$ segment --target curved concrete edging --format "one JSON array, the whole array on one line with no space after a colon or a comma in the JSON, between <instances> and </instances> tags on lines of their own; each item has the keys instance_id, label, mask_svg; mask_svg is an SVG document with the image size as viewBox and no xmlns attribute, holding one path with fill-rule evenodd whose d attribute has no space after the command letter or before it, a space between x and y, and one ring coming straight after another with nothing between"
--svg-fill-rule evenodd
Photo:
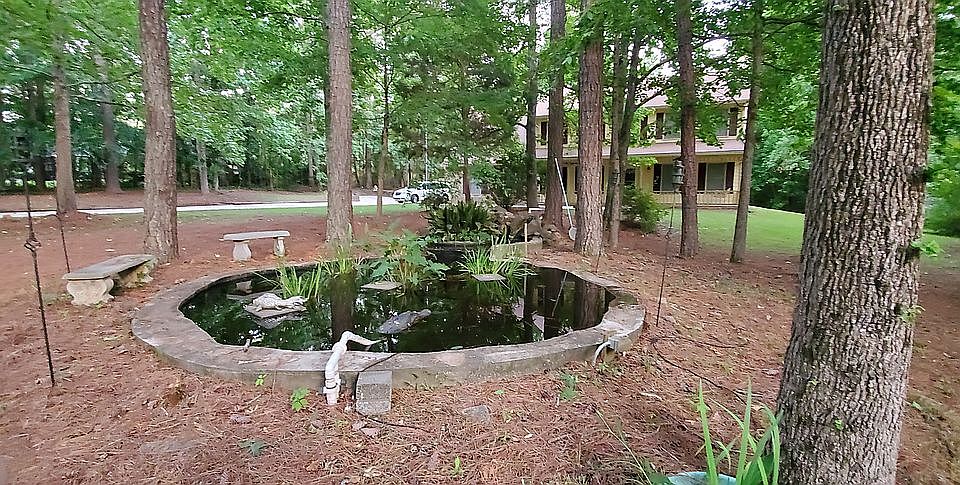
<instances>
[{"instance_id":1,"label":"curved concrete edging","mask_svg":"<svg viewBox=\"0 0 960 485\"><path fill-rule=\"evenodd\" d=\"M604 287L616 296L598 325L538 342L423 353L396 353L349 351L340 362L341 374L347 385L352 386L360 371L392 371L394 386L430 387L475 381L490 377L539 371L560 367L568 362L591 360L598 346L608 341L619 351L627 350L638 336L643 326L645 312L635 297L613 282L588 273L565 270L584 280ZM323 381L324 366L330 355L330 351L297 351L252 347L245 350L239 346L220 344L180 311L181 304L197 293L215 284L241 279L253 272L270 269L264 268L210 276L181 284L158 294L137 313L132 321L132 334L151 349L164 361L194 372L254 383L259 375L265 375L265 384L290 389L299 387L320 388ZM537 266L565 269L552 265Z\"/></svg>"}]
</instances>

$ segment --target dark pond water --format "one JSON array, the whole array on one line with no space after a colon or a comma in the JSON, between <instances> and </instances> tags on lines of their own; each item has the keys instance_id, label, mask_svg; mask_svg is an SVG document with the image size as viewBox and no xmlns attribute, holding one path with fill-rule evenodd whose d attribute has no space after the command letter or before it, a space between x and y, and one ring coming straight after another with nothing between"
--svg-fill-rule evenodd
<instances>
[{"instance_id":1,"label":"dark pond water","mask_svg":"<svg viewBox=\"0 0 960 485\"><path fill-rule=\"evenodd\" d=\"M614 296L604 288L557 269L535 268L534 274L503 282L479 282L468 276L458 276L421 285L412 289L378 290L361 289L361 285L369 282L362 277L328 278L319 297L307 302L308 311L294 314L271 329L265 328L277 323L259 319L242 308L247 301L233 299L244 293L237 290L237 281L216 285L198 294L183 304L180 310L221 344L244 345L249 338L251 345L292 350L328 350L346 329L370 339L383 341L369 349L373 351L408 352L423 352L537 341L598 324ZM432 314L397 335L382 335L376 330L384 321L402 312L429 309ZM272 290L269 272L242 281L252 281L252 292Z\"/></svg>"}]
</instances>

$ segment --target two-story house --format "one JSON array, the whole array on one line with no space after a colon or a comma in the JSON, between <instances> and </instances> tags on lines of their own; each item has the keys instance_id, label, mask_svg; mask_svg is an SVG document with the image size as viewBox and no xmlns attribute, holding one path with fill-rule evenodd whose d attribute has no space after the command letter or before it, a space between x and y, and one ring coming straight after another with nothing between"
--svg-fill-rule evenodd
<instances>
[{"instance_id":1,"label":"two-story house","mask_svg":"<svg viewBox=\"0 0 960 485\"><path fill-rule=\"evenodd\" d=\"M651 192L660 203L669 205L680 199L674 195L671 178L674 159L680 156L679 137L679 116L668 106L666 96L657 96L645 104L638 112L641 135L648 137L645 143L633 142L628 150L629 163L623 176L625 186L633 186ZM736 98L718 102L727 118L726 123L717 127L717 144L708 144L698 139L696 145L696 160L698 164L698 202L700 206L726 207L735 206L738 200L743 150L742 136L745 129L745 112L749 92L744 90ZM578 152L575 133L565 133L563 155L560 170L569 203L575 203L577 191ZM537 160L546 160L548 104L544 101L538 104L535 125L538 141ZM609 127L604 126L604 190L609 172L610 133ZM546 170L558 170L552 163ZM524 132L522 128L518 130L522 140Z\"/></svg>"}]
</instances>

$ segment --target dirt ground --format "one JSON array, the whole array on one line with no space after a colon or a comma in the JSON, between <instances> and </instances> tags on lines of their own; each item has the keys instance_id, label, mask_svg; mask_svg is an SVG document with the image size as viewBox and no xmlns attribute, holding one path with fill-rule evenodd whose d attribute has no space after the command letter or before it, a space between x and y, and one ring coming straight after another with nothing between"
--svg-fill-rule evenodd
<instances>
[{"instance_id":1,"label":"dirt ground","mask_svg":"<svg viewBox=\"0 0 960 485\"><path fill-rule=\"evenodd\" d=\"M628 452L616 437L620 434L633 452L667 471L701 469L699 427L691 402L700 379L710 400L741 410L737 392L752 383L756 400L774 405L797 280L795 255L751 254L747 265L728 265L723 253L707 251L691 261L669 260L661 321L655 322L664 239L627 233L622 248L596 261L586 261L564 248L538 256L610 277L640 296L647 308L649 327L633 349L606 367L571 364L566 369L452 388L394 390L394 410L376 421L353 412L348 399L332 409L311 393L307 410L293 413L288 392L200 376L162 364L130 336L130 315L158 290L189 279L242 267L274 266L268 241L252 245L257 261L246 264L230 262L230 246L217 240L222 233L271 226L291 231L287 247L292 260L317 258L324 233L322 219L300 216L186 222L180 226L181 258L157 269L152 284L126 292L102 308L76 308L68 303L60 277L64 272L63 252L54 218L38 220L39 256L57 387L50 389L29 254L22 246L26 233L23 220L0 220L0 298L6 302L0 321L0 368L5 369L0 390L0 483L515 483L596 484L621 483L637 476ZM902 483L956 483L960 478L960 397L960 341L955 318L960 312L960 287L956 273L936 272L924 275L921 303L925 309L917 333L901 458ZM76 268L114 255L140 251L142 235L139 218L80 217L67 221L66 236L71 264ZM390 218L358 217L355 230L360 237L391 227L423 228L419 214L404 214ZM460 414L462 409L481 403L492 409L490 422L474 422ZM560 400L561 372L577 376L577 396L570 401ZM245 440L260 440L268 445L255 457L240 445ZM716 411L716 432L729 437L734 429ZM372 438L356 429L377 429Z\"/></svg>"}]
</instances>

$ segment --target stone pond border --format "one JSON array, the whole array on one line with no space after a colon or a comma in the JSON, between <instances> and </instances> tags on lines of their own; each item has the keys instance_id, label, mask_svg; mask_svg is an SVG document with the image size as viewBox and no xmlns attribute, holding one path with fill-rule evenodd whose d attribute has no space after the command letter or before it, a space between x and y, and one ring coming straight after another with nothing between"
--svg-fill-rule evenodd
<instances>
[{"instance_id":1,"label":"stone pond border","mask_svg":"<svg viewBox=\"0 0 960 485\"><path fill-rule=\"evenodd\" d=\"M634 295L624 290L616 283L585 272L576 271L549 264L534 264L541 267L562 269L584 280L604 287L616 296L598 325L537 342L422 353L397 353L349 351L339 363L344 384L352 387L360 371L392 371L394 386L419 388L452 385L515 374L531 373L560 367L571 361L590 361L601 344L607 342L617 351L626 351L638 337L644 322L645 311ZM324 368L330 351L296 351L256 347L247 348L218 343L196 324L181 313L180 306L195 294L216 284L240 280L252 273L271 269L261 268L208 276L177 285L156 295L132 318L132 332L137 339L154 350L161 360L193 372L252 383L263 374L264 384L289 389L303 387L322 388Z\"/></svg>"}]
</instances>

